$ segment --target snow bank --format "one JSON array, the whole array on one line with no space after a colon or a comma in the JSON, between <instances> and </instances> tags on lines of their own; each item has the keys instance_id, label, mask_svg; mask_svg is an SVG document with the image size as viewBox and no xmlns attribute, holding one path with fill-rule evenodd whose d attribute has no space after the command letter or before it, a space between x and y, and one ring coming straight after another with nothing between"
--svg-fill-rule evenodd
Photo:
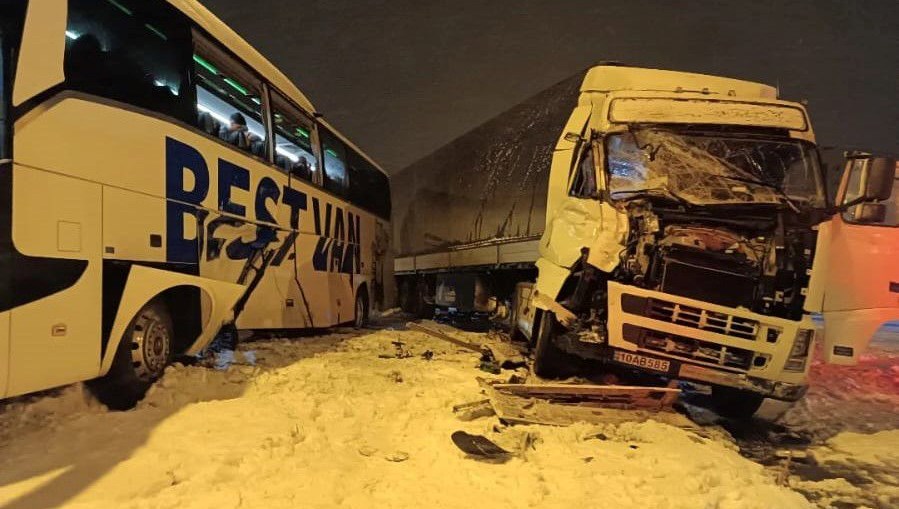
<instances>
[{"instance_id":1,"label":"snow bank","mask_svg":"<svg viewBox=\"0 0 899 509\"><path fill-rule=\"evenodd\" d=\"M826 507L839 503L843 506L882 508L890 508L899 507L899 430L894 429L870 434L847 432L836 435L827 441L825 445L813 449L812 452L824 479L819 481L802 481L794 479L791 484L816 499L821 506Z\"/></svg>"},{"instance_id":2,"label":"snow bank","mask_svg":"<svg viewBox=\"0 0 899 509\"><path fill-rule=\"evenodd\" d=\"M693 432L651 421L613 426L578 425L562 428L532 426L503 428L492 417L464 423L453 417L452 405L483 399L474 377L488 375L475 369L477 356L417 332L384 330L360 336L348 333L295 341L274 340L245 345L256 355L238 357L226 371L174 366L135 411L108 413L73 388L0 415L6 434L0 443L0 504L4 509L49 507L186 508L363 508L522 508L621 507L660 508L809 508L802 495L775 485L769 473L739 455L731 442L700 437ZM507 447L519 444L524 433L537 437L534 446L503 465L470 460L450 442L450 434L459 429L490 436ZM421 356L427 349L435 354L430 362Z\"/></svg>"}]
</instances>

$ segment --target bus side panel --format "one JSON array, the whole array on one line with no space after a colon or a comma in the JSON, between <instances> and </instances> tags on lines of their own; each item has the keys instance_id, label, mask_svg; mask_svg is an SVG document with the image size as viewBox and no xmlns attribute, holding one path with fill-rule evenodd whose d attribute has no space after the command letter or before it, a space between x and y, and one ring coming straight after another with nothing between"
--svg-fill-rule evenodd
<instances>
[{"instance_id":1,"label":"bus side panel","mask_svg":"<svg viewBox=\"0 0 899 509\"><path fill-rule=\"evenodd\" d=\"M108 186L103 186L103 255L106 259L165 263L165 200L161 198Z\"/></svg>"},{"instance_id":2,"label":"bus side panel","mask_svg":"<svg viewBox=\"0 0 899 509\"><path fill-rule=\"evenodd\" d=\"M237 322L238 329L275 329L282 328L295 329L311 327L310 314L306 307L297 282L294 263L294 242L289 241L296 233L289 230L278 229L277 239L273 244L276 250L270 263L265 270L264 275L253 292ZM307 293L313 285L304 277L299 278ZM319 300L325 301L327 296L321 293L307 294L307 299L313 296Z\"/></svg>"},{"instance_id":3,"label":"bus side panel","mask_svg":"<svg viewBox=\"0 0 899 509\"><path fill-rule=\"evenodd\" d=\"M76 179L15 165L13 183L13 245L25 256L82 260L87 262L85 270L71 287L13 308L10 331L10 359L8 395L17 395L95 377L99 374L100 357L102 274L101 245L101 186ZM35 265L23 258L13 270L23 272L34 270ZM33 274L25 279L36 284L45 278L46 274ZM51 274L58 278L63 274Z\"/></svg>"},{"instance_id":4,"label":"bus side panel","mask_svg":"<svg viewBox=\"0 0 899 509\"><path fill-rule=\"evenodd\" d=\"M300 298L306 301L301 304L305 307L307 302L312 316L312 326L318 328L331 326L337 323L336 303L330 289L330 276L328 272L315 269L315 258L327 252L324 247L328 245L329 239L312 234L301 233L296 240L296 269L299 282Z\"/></svg>"}]
</instances>

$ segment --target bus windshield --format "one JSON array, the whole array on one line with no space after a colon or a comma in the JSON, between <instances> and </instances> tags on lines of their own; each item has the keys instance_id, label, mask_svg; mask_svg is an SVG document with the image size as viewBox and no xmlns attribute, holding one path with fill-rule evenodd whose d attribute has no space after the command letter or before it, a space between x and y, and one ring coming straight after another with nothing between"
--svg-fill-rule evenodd
<instances>
[{"instance_id":1,"label":"bus windshield","mask_svg":"<svg viewBox=\"0 0 899 509\"><path fill-rule=\"evenodd\" d=\"M824 207L825 201L818 162L814 145L794 140L770 140L723 135L708 135L659 129L634 129L628 132L608 136L605 143L610 194L613 198L622 199L658 192L698 205L759 203L788 203L792 206Z\"/></svg>"}]
</instances>

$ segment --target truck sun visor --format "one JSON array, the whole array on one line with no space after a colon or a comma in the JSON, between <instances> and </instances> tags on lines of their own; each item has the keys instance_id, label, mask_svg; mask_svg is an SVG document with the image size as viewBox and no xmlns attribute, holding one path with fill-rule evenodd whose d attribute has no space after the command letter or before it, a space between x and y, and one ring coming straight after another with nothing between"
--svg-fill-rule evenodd
<instances>
[{"instance_id":1,"label":"truck sun visor","mask_svg":"<svg viewBox=\"0 0 899 509\"><path fill-rule=\"evenodd\" d=\"M619 98L612 101L609 110L609 120L616 123L656 123L661 124L674 123L749 125L764 127L781 128L796 131L804 131L809 129L805 113L797 107L775 104L764 104L735 101L697 99L649 98Z\"/></svg>"}]
</instances>

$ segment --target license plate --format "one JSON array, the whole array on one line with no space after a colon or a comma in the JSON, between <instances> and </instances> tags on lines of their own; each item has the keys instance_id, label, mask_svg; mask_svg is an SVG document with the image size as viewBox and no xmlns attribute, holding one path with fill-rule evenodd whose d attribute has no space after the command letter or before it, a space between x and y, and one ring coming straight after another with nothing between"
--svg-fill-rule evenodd
<instances>
[{"instance_id":1,"label":"license plate","mask_svg":"<svg viewBox=\"0 0 899 509\"><path fill-rule=\"evenodd\" d=\"M668 373L670 366L670 362L666 360L658 359L622 351L618 351L616 350L613 355L613 359L618 362L635 366L642 368Z\"/></svg>"}]
</instances>

